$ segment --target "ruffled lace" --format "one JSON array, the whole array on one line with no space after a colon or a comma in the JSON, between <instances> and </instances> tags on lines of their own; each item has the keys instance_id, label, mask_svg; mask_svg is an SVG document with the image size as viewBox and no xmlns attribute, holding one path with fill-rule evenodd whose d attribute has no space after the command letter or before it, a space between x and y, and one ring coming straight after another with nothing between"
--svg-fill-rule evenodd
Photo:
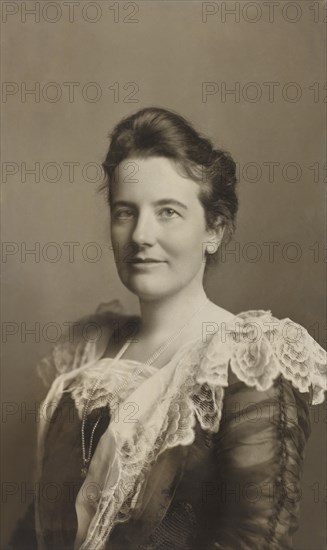
<instances>
[{"instance_id":1,"label":"ruffled lace","mask_svg":"<svg viewBox=\"0 0 327 550\"><path fill-rule=\"evenodd\" d=\"M113 413L120 403L126 399L139 385L153 373L153 368L145 365L142 369L135 368L135 365L128 362L120 362L116 365L110 366L111 360L102 360L92 367L77 375L75 379L69 384L69 390L74 400L79 417L81 420L86 406L88 407L88 414L96 409L108 406Z\"/></svg>"},{"instance_id":2,"label":"ruffled lace","mask_svg":"<svg viewBox=\"0 0 327 550\"><path fill-rule=\"evenodd\" d=\"M269 389L280 373L288 380L302 393L313 390L312 404L322 403L324 399L324 392L327 388L327 355L325 350L311 337L306 329L300 325L287 318L282 320L273 317L270 311L249 311L240 314L229 324L222 327L212 338L198 376L198 381L206 382L213 387L218 385L227 386L228 374L228 363L236 376L248 386L254 386L261 391ZM221 338L225 340L221 345Z\"/></svg>"},{"instance_id":3,"label":"ruffled lace","mask_svg":"<svg viewBox=\"0 0 327 550\"><path fill-rule=\"evenodd\" d=\"M93 345L83 340L77 343L70 341L63 342L54 346L50 354L40 360L36 367L37 373L46 387L50 387L54 379L58 376L76 369L87 362L92 354Z\"/></svg>"},{"instance_id":4,"label":"ruffled lace","mask_svg":"<svg viewBox=\"0 0 327 550\"><path fill-rule=\"evenodd\" d=\"M49 363L41 363L39 370L45 365L52 375L54 368L59 382L53 385L48 395L48 401L54 397L59 388L71 391L80 414L90 396L90 390L101 371L104 379L89 404L90 409L108 404L114 394L122 405L129 399L137 403L139 410L137 425L127 424L121 419L115 424L111 424L101 439L94 455L85 485L94 483L102 488L91 513L89 503L83 502L83 489L79 494L76 505L81 517L78 548L82 550L98 550L103 549L112 529L117 523L127 521L133 509L137 508L140 492L152 464L164 450L180 445L190 445L195 439L194 427L196 416L203 430L218 433L223 407L224 390L228 385L228 372L229 366L240 381L261 391L271 388L280 373L302 393L312 390L312 404L322 403L327 380L326 369L326 353L302 326L288 319L279 320L273 317L270 311L248 311L235 316L230 322L221 324L216 333L212 335L208 343L199 339L184 346L166 366L157 370L144 365L139 368L137 377L130 376L134 365L121 359L116 362L109 359L97 361L93 346L76 347L76 356L71 348L62 348L63 359L58 348Z\"/></svg>"},{"instance_id":5,"label":"ruffled lace","mask_svg":"<svg viewBox=\"0 0 327 550\"><path fill-rule=\"evenodd\" d=\"M310 335L304 327L287 318L280 320L272 316L271 311L259 310L250 310L237 315L228 323L222 323L207 345L197 377L197 384L207 384L214 388L218 386L226 387L228 383L228 365L241 381L262 391L268 389L280 373L301 392L308 392L312 388L312 404L322 403L327 386L326 352ZM97 356L94 342L88 342L82 339L78 343L69 341L56 345L49 356L42 359L37 366L37 371L46 386L50 386L56 377L84 365ZM76 399L80 398L84 403L89 385L87 378L94 379L93 372L83 378L84 389L75 391ZM192 347L184 358L192 363Z\"/></svg>"}]
</instances>

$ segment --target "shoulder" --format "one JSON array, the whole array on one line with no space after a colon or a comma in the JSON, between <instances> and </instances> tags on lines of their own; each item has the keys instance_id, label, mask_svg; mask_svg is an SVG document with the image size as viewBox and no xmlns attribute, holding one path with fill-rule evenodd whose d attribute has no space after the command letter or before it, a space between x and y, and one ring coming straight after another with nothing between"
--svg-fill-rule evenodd
<instances>
[{"instance_id":1,"label":"shoulder","mask_svg":"<svg viewBox=\"0 0 327 550\"><path fill-rule=\"evenodd\" d=\"M48 354L39 361L36 367L37 374L41 379L46 387L50 387L55 378L60 375L80 367L89 361L102 357L107 345L109 339L113 332L137 318L126 313L121 303L116 299L108 303L101 303L94 312L81 318L70 324L66 332L57 343L53 346Z\"/></svg>"},{"instance_id":2,"label":"shoulder","mask_svg":"<svg viewBox=\"0 0 327 550\"><path fill-rule=\"evenodd\" d=\"M227 322L232 320L235 316L233 313L221 307L210 301L208 308L206 308L205 313L205 319L209 322L217 323L218 324L222 322Z\"/></svg>"},{"instance_id":3,"label":"shoulder","mask_svg":"<svg viewBox=\"0 0 327 550\"><path fill-rule=\"evenodd\" d=\"M265 391L272 387L275 380L280 374L301 392L312 392L312 403L317 404L323 401L326 388L327 376L327 355L325 350L311 337L306 328L288 318L280 319L273 316L270 310L248 310L232 316L226 314L222 317L215 330L209 327L206 353L199 372L200 379L216 385L226 386L236 381L240 381L261 391Z\"/></svg>"}]
</instances>

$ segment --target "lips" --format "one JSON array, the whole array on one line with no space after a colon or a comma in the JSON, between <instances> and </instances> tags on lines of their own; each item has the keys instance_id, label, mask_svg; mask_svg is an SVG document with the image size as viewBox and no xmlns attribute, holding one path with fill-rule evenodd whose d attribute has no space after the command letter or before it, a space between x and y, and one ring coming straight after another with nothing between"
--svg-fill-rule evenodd
<instances>
[{"instance_id":1,"label":"lips","mask_svg":"<svg viewBox=\"0 0 327 550\"><path fill-rule=\"evenodd\" d=\"M151 258L136 258L126 261L129 263L138 263L142 264L147 263L162 263L162 261Z\"/></svg>"}]
</instances>

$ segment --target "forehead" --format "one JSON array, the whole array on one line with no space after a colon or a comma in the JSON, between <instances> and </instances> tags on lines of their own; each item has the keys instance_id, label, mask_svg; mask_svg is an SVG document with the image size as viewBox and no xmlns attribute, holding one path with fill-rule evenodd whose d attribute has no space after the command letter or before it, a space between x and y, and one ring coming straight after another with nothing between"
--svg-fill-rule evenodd
<instances>
[{"instance_id":1,"label":"forehead","mask_svg":"<svg viewBox=\"0 0 327 550\"><path fill-rule=\"evenodd\" d=\"M196 182L182 175L173 161L164 157L151 157L146 159L142 159L131 157L121 162L117 170L117 175L113 187L115 198L134 200L146 199L151 200L157 200L161 198L181 198L189 203L198 202L199 186Z\"/></svg>"}]
</instances>

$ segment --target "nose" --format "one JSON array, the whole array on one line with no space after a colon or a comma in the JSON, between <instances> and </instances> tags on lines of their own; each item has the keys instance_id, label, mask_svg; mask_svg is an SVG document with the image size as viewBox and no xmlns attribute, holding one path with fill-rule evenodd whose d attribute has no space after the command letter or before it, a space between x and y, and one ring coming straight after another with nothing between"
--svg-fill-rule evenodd
<instances>
[{"instance_id":1,"label":"nose","mask_svg":"<svg viewBox=\"0 0 327 550\"><path fill-rule=\"evenodd\" d=\"M155 244L156 239L155 232L155 224L152 216L150 212L140 212L137 219L132 235L132 241L139 245L151 245Z\"/></svg>"}]
</instances>

